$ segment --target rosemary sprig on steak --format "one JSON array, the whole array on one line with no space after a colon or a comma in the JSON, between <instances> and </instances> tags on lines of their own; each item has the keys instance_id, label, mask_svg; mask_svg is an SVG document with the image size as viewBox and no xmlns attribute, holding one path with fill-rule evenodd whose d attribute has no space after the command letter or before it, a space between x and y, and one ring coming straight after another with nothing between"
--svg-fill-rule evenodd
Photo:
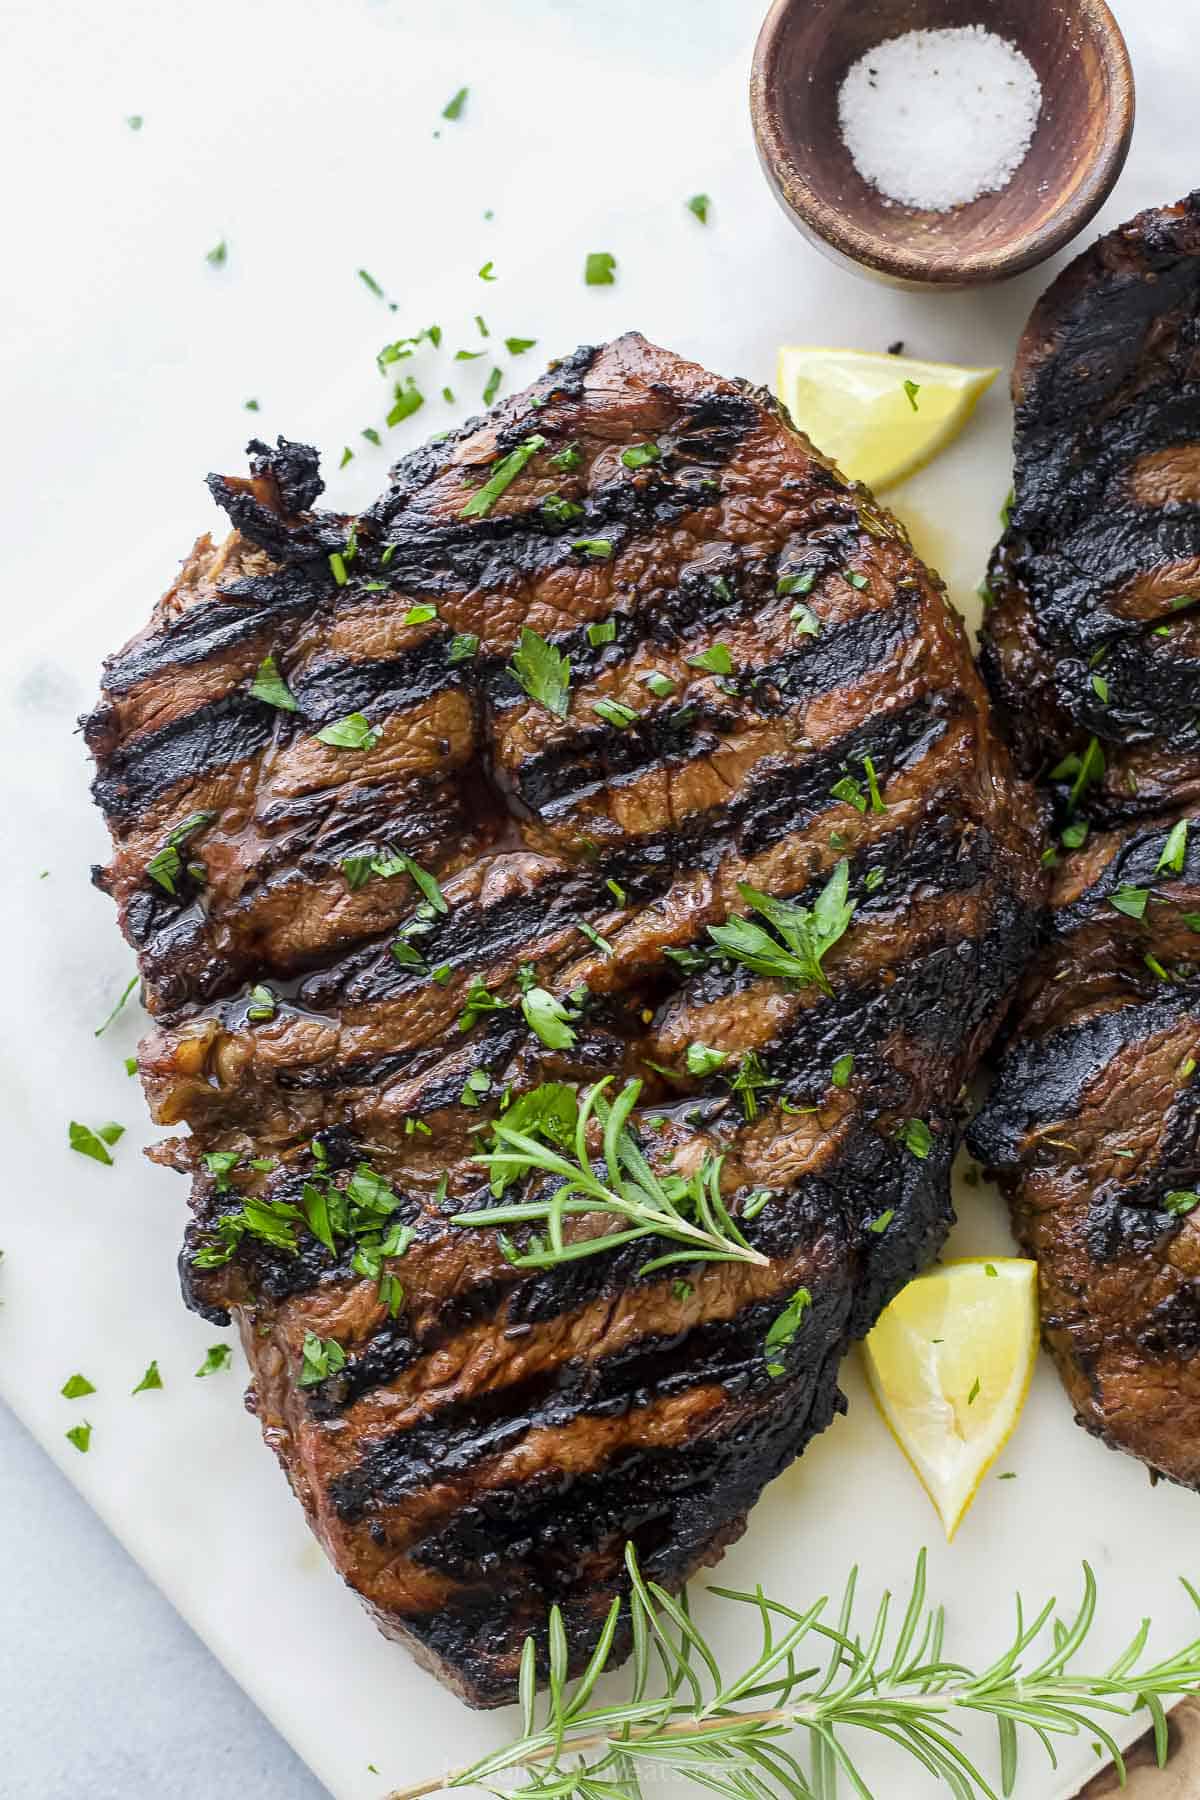
<instances>
[{"instance_id":1,"label":"rosemary sprig on steak","mask_svg":"<svg viewBox=\"0 0 1200 1800\"><path fill-rule=\"evenodd\" d=\"M521 1251L508 1246L508 1260L517 1268L544 1268L609 1251L642 1238L662 1237L680 1245L678 1250L652 1258L638 1271L642 1276L678 1262L731 1261L767 1266L770 1259L750 1246L725 1206L720 1192L721 1158L705 1157L689 1176L654 1171L627 1125L643 1084L631 1079L610 1106L602 1095L611 1078L604 1079L582 1094L573 1135L574 1160L497 1118L493 1128L499 1148L473 1159L504 1180L537 1172L561 1179L561 1185L546 1197L454 1216L452 1223L463 1227L544 1225L547 1232ZM627 1222L615 1231L566 1240L564 1221L586 1215L612 1215ZM602 1123L606 1183L593 1170L586 1138L593 1115Z\"/></svg>"},{"instance_id":2,"label":"rosemary sprig on steak","mask_svg":"<svg viewBox=\"0 0 1200 1800\"><path fill-rule=\"evenodd\" d=\"M519 1684L525 1726L520 1739L454 1774L394 1792L388 1800L414 1800L447 1789L491 1784L506 1771L528 1773L517 1794L543 1800L635 1800L639 1774L662 1781L665 1769L736 1800L790 1796L792 1800L831 1800L843 1772L857 1795L870 1793L845 1741L851 1727L880 1736L911 1756L958 1800L994 1799L994 1786L957 1735L964 1714L991 1716L997 1725L1001 1793L1013 1793L1019 1760L1019 1726L1037 1735L1053 1759L1052 1737L1087 1736L1106 1747L1124 1784L1125 1760L1106 1724L1145 1709L1154 1728L1158 1765L1166 1761L1168 1737L1164 1700L1200 1690L1200 1636L1161 1660L1140 1665L1150 1626L1144 1620L1122 1654L1099 1673L1078 1673L1073 1665L1093 1629L1097 1593L1094 1575L1085 1562L1083 1602L1072 1625L1060 1623L1052 1597L1026 1626L1019 1598L1015 1636L989 1666L978 1673L943 1654L944 1611L926 1603L924 1550L898 1628L889 1643L891 1596L885 1592L873 1621L854 1622L857 1568L849 1576L835 1620L824 1597L800 1611L757 1592L712 1588L721 1599L753 1608L761 1618L762 1646L739 1671L726 1672L686 1606L641 1572L633 1545L626 1546L634 1645L628 1698L589 1708L587 1703L608 1661L622 1602L613 1602L589 1663L572 1689L567 1687L568 1637L559 1609L551 1611L547 1641L549 1688L539 1722L535 1694L540 1659L532 1637L525 1638ZM665 1671L659 1693L649 1693L652 1659ZM1200 1595L1184 1580L1188 1595L1200 1606ZM807 1750L791 1741L807 1732Z\"/></svg>"}]
</instances>

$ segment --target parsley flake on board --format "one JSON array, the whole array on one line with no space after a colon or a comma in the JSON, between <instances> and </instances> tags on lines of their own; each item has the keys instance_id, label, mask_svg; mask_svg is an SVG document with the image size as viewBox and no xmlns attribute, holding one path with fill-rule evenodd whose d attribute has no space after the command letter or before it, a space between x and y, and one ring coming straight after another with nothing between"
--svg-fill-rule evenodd
<instances>
[{"instance_id":1,"label":"parsley flake on board","mask_svg":"<svg viewBox=\"0 0 1200 1800\"><path fill-rule=\"evenodd\" d=\"M424 396L411 377L406 377L403 383L397 383L394 388L393 403L386 416L385 424L391 429L417 412L425 403Z\"/></svg>"},{"instance_id":2,"label":"parsley flake on board","mask_svg":"<svg viewBox=\"0 0 1200 1800\"><path fill-rule=\"evenodd\" d=\"M537 340L517 337L507 337L504 341L506 349L510 355L519 355L536 346Z\"/></svg>"},{"instance_id":3,"label":"parsley flake on board","mask_svg":"<svg viewBox=\"0 0 1200 1800\"><path fill-rule=\"evenodd\" d=\"M498 463L483 486L474 492L461 510L460 518L476 518L486 516L495 504L538 451L545 447L547 440L541 434L534 434L525 440Z\"/></svg>"},{"instance_id":4,"label":"parsley flake on board","mask_svg":"<svg viewBox=\"0 0 1200 1800\"><path fill-rule=\"evenodd\" d=\"M137 985L140 978L138 974L134 974L130 979L110 1012L99 1027L95 1029L94 1036L99 1037L106 1031L120 1013L133 990Z\"/></svg>"},{"instance_id":5,"label":"parsley flake on board","mask_svg":"<svg viewBox=\"0 0 1200 1800\"><path fill-rule=\"evenodd\" d=\"M494 271L494 264L492 260L488 260L481 266L477 272L479 278L490 283L498 279Z\"/></svg>"},{"instance_id":6,"label":"parsley flake on board","mask_svg":"<svg viewBox=\"0 0 1200 1800\"><path fill-rule=\"evenodd\" d=\"M689 198L685 203L687 208L697 219L702 225L707 223L711 201L710 196L704 193L697 193Z\"/></svg>"},{"instance_id":7,"label":"parsley flake on board","mask_svg":"<svg viewBox=\"0 0 1200 1800\"><path fill-rule=\"evenodd\" d=\"M95 1386L81 1372L70 1375L60 1390L62 1397L69 1399L76 1399L96 1392Z\"/></svg>"},{"instance_id":8,"label":"parsley flake on board","mask_svg":"<svg viewBox=\"0 0 1200 1800\"><path fill-rule=\"evenodd\" d=\"M463 86L455 93L442 110L441 116L445 119L452 121L456 121L461 118L469 95L469 87Z\"/></svg>"},{"instance_id":9,"label":"parsley flake on board","mask_svg":"<svg viewBox=\"0 0 1200 1800\"><path fill-rule=\"evenodd\" d=\"M492 405L498 393L503 381L503 371L497 366L492 367L482 393L483 402L487 407Z\"/></svg>"},{"instance_id":10,"label":"parsley flake on board","mask_svg":"<svg viewBox=\"0 0 1200 1800\"><path fill-rule=\"evenodd\" d=\"M315 734L318 741L332 747L359 750L370 750L377 744L380 734L379 730L372 726L361 712L355 712L324 727Z\"/></svg>"},{"instance_id":11,"label":"parsley flake on board","mask_svg":"<svg viewBox=\"0 0 1200 1800\"><path fill-rule=\"evenodd\" d=\"M156 1359L152 1360L146 1369L140 1381L131 1392L134 1395L144 1392L160 1389L164 1386Z\"/></svg>"},{"instance_id":12,"label":"parsley flake on board","mask_svg":"<svg viewBox=\"0 0 1200 1800\"><path fill-rule=\"evenodd\" d=\"M259 665L249 690L252 696L278 709L293 712L298 710L297 703L281 676L274 655L268 654Z\"/></svg>"},{"instance_id":13,"label":"parsley flake on board","mask_svg":"<svg viewBox=\"0 0 1200 1800\"><path fill-rule=\"evenodd\" d=\"M611 285L615 282L616 258L609 252L593 252L588 254L585 261L584 278L586 285Z\"/></svg>"},{"instance_id":14,"label":"parsley flake on board","mask_svg":"<svg viewBox=\"0 0 1200 1800\"><path fill-rule=\"evenodd\" d=\"M732 916L724 925L708 927L708 934L724 955L732 957L757 973L801 985L817 985L827 994L833 992L821 963L825 954L846 932L857 903L848 899L848 862L843 857L811 908L776 899L739 882L739 893L749 906L777 930L778 938L743 916Z\"/></svg>"},{"instance_id":15,"label":"parsley flake on board","mask_svg":"<svg viewBox=\"0 0 1200 1800\"><path fill-rule=\"evenodd\" d=\"M205 261L214 267L220 267L226 264L228 257L228 248L227 241L222 239L205 254Z\"/></svg>"},{"instance_id":16,"label":"parsley flake on board","mask_svg":"<svg viewBox=\"0 0 1200 1800\"><path fill-rule=\"evenodd\" d=\"M92 1428L91 1423L85 1420L66 1431L64 1435L77 1451L86 1455L90 1447Z\"/></svg>"},{"instance_id":17,"label":"parsley flake on board","mask_svg":"<svg viewBox=\"0 0 1200 1800\"><path fill-rule=\"evenodd\" d=\"M224 1342L209 1347L202 1364L194 1373L197 1378L206 1377L230 1366L232 1358L232 1347Z\"/></svg>"},{"instance_id":18,"label":"parsley flake on board","mask_svg":"<svg viewBox=\"0 0 1200 1800\"><path fill-rule=\"evenodd\" d=\"M566 718L569 705L570 661L537 633L523 626L519 643L512 656L509 670L528 697L559 718Z\"/></svg>"},{"instance_id":19,"label":"parsley flake on board","mask_svg":"<svg viewBox=\"0 0 1200 1800\"><path fill-rule=\"evenodd\" d=\"M903 384L905 394L914 413L919 410L917 399L920 389L920 385L906 379Z\"/></svg>"},{"instance_id":20,"label":"parsley flake on board","mask_svg":"<svg viewBox=\"0 0 1200 1800\"><path fill-rule=\"evenodd\" d=\"M96 1131L76 1121L70 1121L68 1133L69 1148L106 1166L112 1166L113 1160L108 1147L115 1145L124 1133L124 1127L112 1122L101 1126Z\"/></svg>"}]
</instances>

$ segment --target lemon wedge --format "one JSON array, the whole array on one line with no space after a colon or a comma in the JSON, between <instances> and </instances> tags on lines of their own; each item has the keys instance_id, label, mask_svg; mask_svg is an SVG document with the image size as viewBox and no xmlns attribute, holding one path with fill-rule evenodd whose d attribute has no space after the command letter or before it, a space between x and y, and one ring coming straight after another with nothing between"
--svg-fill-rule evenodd
<instances>
[{"instance_id":1,"label":"lemon wedge","mask_svg":"<svg viewBox=\"0 0 1200 1800\"><path fill-rule=\"evenodd\" d=\"M955 1260L910 1281L885 1310L862 1346L867 1375L884 1420L917 1474L952 1538L987 1472L1014 1429L1026 1400L1038 1348L1037 1265L1028 1259L1001 1258Z\"/></svg>"},{"instance_id":2,"label":"lemon wedge","mask_svg":"<svg viewBox=\"0 0 1200 1800\"><path fill-rule=\"evenodd\" d=\"M998 373L998 368L972 368L849 349L785 345L778 353L777 394L799 429L852 480L862 481L877 491L893 485L917 471L955 439Z\"/></svg>"}]
</instances>

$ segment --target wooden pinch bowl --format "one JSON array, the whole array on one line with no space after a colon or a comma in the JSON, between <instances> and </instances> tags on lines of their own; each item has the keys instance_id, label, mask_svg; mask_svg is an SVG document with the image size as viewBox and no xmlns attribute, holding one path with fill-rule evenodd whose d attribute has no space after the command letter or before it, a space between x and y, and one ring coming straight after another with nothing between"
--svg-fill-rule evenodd
<instances>
[{"instance_id":1,"label":"wooden pinch bowl","mask_svg":"<svg viewBox=\"0 0 1200 1800\"><path fill-rule=\"evenodd\" d=\"M1134 83L1125 41L1104 0L775 0L758 35L751 77L751 113L759 159L776 196L797 227L833 259L900 287L960 288L1010 277L1048 258L1084 228L1107 198L1126 159L1134 121ZM1042 108L1028 154L1006 187L946 212L925 211L889 201L860 176L842 139L838 119L838 92L848 68L877 44L909 31L979 24L1014 43L1034 67L1042 87Z\"/></svg>"}]
</instances>

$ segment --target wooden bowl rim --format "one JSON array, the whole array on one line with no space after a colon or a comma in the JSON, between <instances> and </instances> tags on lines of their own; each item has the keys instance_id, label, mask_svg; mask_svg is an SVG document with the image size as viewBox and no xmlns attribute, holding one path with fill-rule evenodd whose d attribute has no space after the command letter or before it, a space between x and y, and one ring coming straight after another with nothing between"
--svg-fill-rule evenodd
<instances>
[{"instance_id":1,"label":"wooden bowl rim","mask_svg":"<svg viewBox=\"0 0 1200 1800\"><path fill-rule=\"evenodd\" d=\"M773 74L782 45L796 15L813 0L773 0L755 42L750 81L750 107L757 152L770 184L795 223L838 256L899 283L920 286L964 286L1013 276L1047 259L1078 234L1097 213L1115 184L1127 156L1134 124L1135 92L1132 65L1126 41L1105 0L1066 0L1099 50L1109 76L1109 97L1100 144L1054 218L1038 228L942 263L931 264L919 254L884 242L819 196L793 154L793 146L769 100Z\"/></svg>"}]
</instances>

